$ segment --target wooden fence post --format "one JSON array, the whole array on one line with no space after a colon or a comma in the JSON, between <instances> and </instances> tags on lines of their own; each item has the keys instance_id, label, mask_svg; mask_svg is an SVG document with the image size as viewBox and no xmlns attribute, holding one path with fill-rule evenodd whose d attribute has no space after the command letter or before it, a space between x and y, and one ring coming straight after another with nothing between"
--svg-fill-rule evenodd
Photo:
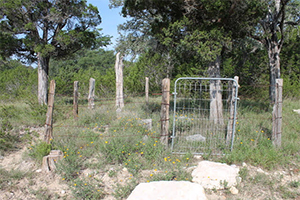
<instances>
[{"instance_id":1,"label":"wooden fence post","mask_svg":"<svg viewBox=\"0 0 300 200\"><path fill-rule=\"evenodd\" d=\"M229 119L227 127L227 132L226 141L227 145L229 145L231 140L232 140L233 131L234 115L234 110L236 98L236 87L238 87L239 76L235 76L234 79L237 82L232 81L232 82L229 87L232 87L230 88L229 89L229 97L228 101L229 107Z\"/></svg>"},{"instance_id":2,"label":"wooden fence post","mask_svg":"<svg viewBox=\"0 0 300 200\"><path fill-rule=\"evenodd\" d=\"M145 79L145 89L146 103L149 103L149 79L147 76Z\"/></svg>"},{"instance_id":3,"label":"wooden fence post","mask_svg":"<svg viewBox=\"0 0 300 200\"><path fill-rule=\"evenodd\" d=\"M272 118L272 137L273 145L280 147L281 145L281 141L282 123L282 93L283 83L283 79L276 79L275 92L275 102L273 107Z\"/></svg>"},{"instance_id":4,"label":"wooden fence post","mask_svg":"<svg viewBox=\"0 0 300 200\"><path fill-rule=\"evenodd\" d=\"M90 79L89 84L89 88L88 103L88 108L90 109L94 109L94 105L95 107L94 103L95 87L95 79L91 78Z\"/></svg>"},{"instance_id":5,"label":"wooden fence post","mask_svg":"<svg viewBox=\"0 0 300 200\"><path fill-rule=\"evenodd\" d=\"M115 69L116 77L116 106L117 110L122 110L122 109L124 106L123 86L123 57L122 55L120 59L120 53L119 51L116 55Z\"/></svg>"},{"instance_id":6,"label":"wooden fence post","mask_svg":"<svg viewBox=\"0 0 300 200\"><path fill-rule=\"evenodd\" d=\"M74 119L78 119L78 81L74 81L74 88L73 103L73 111Z\"/></svg>"},{"instance_id":7,"label":"wooden fence post","mask_svg":"<svg viewBox=\"0 0 300 200\"><path fill-rule=\"evenodd\" d=\"M170 94L170 80L169 78L165 78L162 82L162 94L161 113L161 139L160 137L161 142L167 146L168 144L169 130L168 132L169 126L169 112Z\"/></svg>"},{"instance_id":8,"label":"wooden fence post","mask_svg":"<svg viewBox=\"0 0 300 200\"><path fill-rule=\"evenodd\" d=\"M46 117L45 132L44 137L44 141L49 144L50 142L53 138L53 115L54 105L55 87L55 80L51 80L50 84L50 88L48 98L48 107Z\"/></svg>"}]
</instances>

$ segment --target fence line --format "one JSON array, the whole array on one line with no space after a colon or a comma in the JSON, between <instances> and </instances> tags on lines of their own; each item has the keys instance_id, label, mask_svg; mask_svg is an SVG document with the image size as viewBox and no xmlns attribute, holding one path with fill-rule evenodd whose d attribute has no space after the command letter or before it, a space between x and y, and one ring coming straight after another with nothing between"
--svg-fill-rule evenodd
<instances>
[{"instance_id":1,"label":"fence line","mask_svg":"<svg viewBox=\"0 0 300 200\"><path fill-rule=\"evenodd\" d=\"M161 115L159 120L152 121L154 123L160 124L160 128L161 129L157 128L157 134L161 137L161 141L167 145L170 138L169 130L165 127L169 126L170 118L166 112L170 112L169 106L170 106L170 97L173 95L169 92L173 89L168 88L164 88L163 84L163 90L158 92L147 92L147 88L145 86L145 92L137 93L138 95L142 94L156 96L161 95L162 97L161 103L155 102L158 106L154 108L146 107L149 109L161 110ZM282 115L280 111L282 108L282 91L283 85L276 82L276 86L277 90L276 97L278 97L274 105L272 115L270 112L270 117L259 116L259 114L256 117L266 122L270 120L272 125L272 129L268 129L272 134L273 145L280 146L281 140L281 136L282 122ZM70 100L68 100L64 103L71 105L66 105L56 104L55 106L56 108L63 107L73 107L73 113L75 119L80 117L78 109L79 107L84 108L88 108L90 107L88 98L80 97L79 99L78 95L75 95L75 88L79 84L74 82L74 87L73 106ZM93 106L110 106L115 107L115 102L116 98L98 98L94 97L94 102ZM57 125L53 126L52 120L47 119L45 126L47 130L44 134L50 139L45 139L48 143L52 136L48 137L48 136L52 134L46 134L47 131L54 128L58 128L62 127L67 128L89 128L94 129L95 127L71 126L61 126ZM149 99L141 97L142 101L127 102L125 101L134 95L126 95L124 105L131 105L144 104L147 106L153 106L149 100ZM150 122L142 125L126 126L111 126L108 128L133 128L150 125ZM252 87L269 87L269 85L252 85ZM245 119L237 113L237 120L241 120ZM49 98L53 93L53 102L54 100L54 92L49 90ZM62 95L55 95L58 97L69 97L70 99L73 97ZM224 108L225 113L230 110L230 108ZM67 116L72 116L71 112L67 112ZM259 113L259 109L263 104L256 108ZM130 112L130 108L127 107L127 113ZM49 103L48 109L52 107ZM164 98L169 99L165 102ZM77 106L74 105L77 100ZM232 116L227 119L231 120ZM164 97L165 93L168 95ZM260 129L263 130L264 126ZM164 115L162 112L164 109ZM147 115L150 113L144 113ZM155 126L159 128L159 125ZM58 137L60 135L54 135ZM104 128L102 127L97 127L98 128ZM206 110L209 112L209 109ZM81 101L81 105L79 104ZM94 103L99 102L101 103Z\"/></svg>"}]
</instances>

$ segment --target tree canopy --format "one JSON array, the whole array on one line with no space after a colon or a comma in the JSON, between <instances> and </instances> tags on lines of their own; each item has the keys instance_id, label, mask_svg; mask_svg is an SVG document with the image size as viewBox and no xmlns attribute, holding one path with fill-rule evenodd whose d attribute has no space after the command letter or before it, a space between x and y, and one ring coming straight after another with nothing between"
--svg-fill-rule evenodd
<instances>
[{"instance_id":1,"label":"tree canopy","mask_svg":"<svg viewBox=\"0 0 300 200\"><path fill-rule=\"evenodd\" d=\"M38 95L40 104L47 103L47 88L49 65L49 61L51 57L62 57L73 53L83 48L96 48L105 45L109 43L109 37L103 37L96 28L101 22L101 18L98 9L84 0L5 0L0 0L0 28L1 32L0 36L3 42L0 43L1 48L0 52L2 56L15 55L19 56L31 62L38 61L39 75L39 84ZM9 38L11 43L6 45Z\"/></svg>"}]
</instances>

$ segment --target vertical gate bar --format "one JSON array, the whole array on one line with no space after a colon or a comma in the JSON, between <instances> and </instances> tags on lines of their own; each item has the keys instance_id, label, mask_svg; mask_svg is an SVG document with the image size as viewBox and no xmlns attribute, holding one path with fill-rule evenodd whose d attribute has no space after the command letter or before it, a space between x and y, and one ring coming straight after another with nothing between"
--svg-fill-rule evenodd
<instances>
[{"instance_id":1,"label":"vertical gate bar","mask_svg":"<svg viewBox=\"0 0 300 200\"><path fill-rule=\"evenodd\" d=\"M171 141L171 152L173 151L174 143L175 136L176 120L176 105L177 101L176 103L177 99L177 82L181 79L177 79L175 82L174 91L173 93L174 97L174 106L173 121L173 127Z\"/></svg>"},{"instance_id":2,"label":"vertical gate bar","mask_svg":"<svg viewBox=\"0 0 300 200\"><path fill-rule=\"evenodd\" d=\"M233 125L232 138L230 150L231 151L233 150L233 146L235 134L236 117L237 113L237 109L238 93L238 81L239 77L237 76L235 76L233 80L235 82L236 92L235 97L234 108Z\"/></svg>"}]
</instances>

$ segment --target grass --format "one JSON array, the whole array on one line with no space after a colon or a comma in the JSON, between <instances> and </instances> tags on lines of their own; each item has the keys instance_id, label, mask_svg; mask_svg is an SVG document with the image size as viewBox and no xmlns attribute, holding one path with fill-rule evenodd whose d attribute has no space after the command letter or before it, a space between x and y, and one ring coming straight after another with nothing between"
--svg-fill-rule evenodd
<instances>
[{"instance_id":1,"label":"grass","mask_svg":"<svg viewBox=\"0 0 300 200\"><path fill-rule=\"evenodd\" d=\"M98 175L108 173L110 178L117 178L119 171L115 169L110 169L112 165L127 169L129 174L118 183L113 186L115 199L125 199L138 183L162 180L191 180L191 175L186 169L196 164L192 152L186 152L181 155L174 154L159 141L160 124L160 98L155 98L147 105L143 103L143 98L130 99L121 113L115 113L114 101L96 104L95 110L89 110L85 107L80 107L78 120L73 119L71 104L61 101L55 105L54 127L53 132L54 138L50 146L37 142L28 153L39 162L50 149L60 149L64 154L64 159L57 164L57 171L60 175L63 182L68 184L75 199L101 199L107 195L103 183ZM240 165L242 162L268 170L297 167L300 161L300 153L299 137L300 127L298 114L291 111L300 107L299 101L285 99L283 106L283 118L282 147L276 148L272 145L271 130L271 113L267 103L263 103L247 100L241 102L239 106L234 145L232 153L225 150L223 156L213 156L209 151L204 153L203 158L211 160ZM2 133L14 135L14 131L25 125L30 126L42 125L44 108L36 108L30 104L17 103L1 105L1 112ZM299 182L295 181L277 186L270 177L263 174L250 175L248 169L242 168L240 174L244 183L240 186L241 190L252 187L255 185L273 193L278 190L282 198L293 198L299 194L291 190L300 186ZM9 141L30 143L31 137L26 136L24 140L15 139L10 141L1 136L9 148L13 148ZM82 175L86 169L93 169L97 171L87 176ZM152 119L152 129L144 123L143 119ZM24 116L28 117L28 122L24 124ZM2 184L8 179L4 178Z\"/></svg>"}]
</instances>

